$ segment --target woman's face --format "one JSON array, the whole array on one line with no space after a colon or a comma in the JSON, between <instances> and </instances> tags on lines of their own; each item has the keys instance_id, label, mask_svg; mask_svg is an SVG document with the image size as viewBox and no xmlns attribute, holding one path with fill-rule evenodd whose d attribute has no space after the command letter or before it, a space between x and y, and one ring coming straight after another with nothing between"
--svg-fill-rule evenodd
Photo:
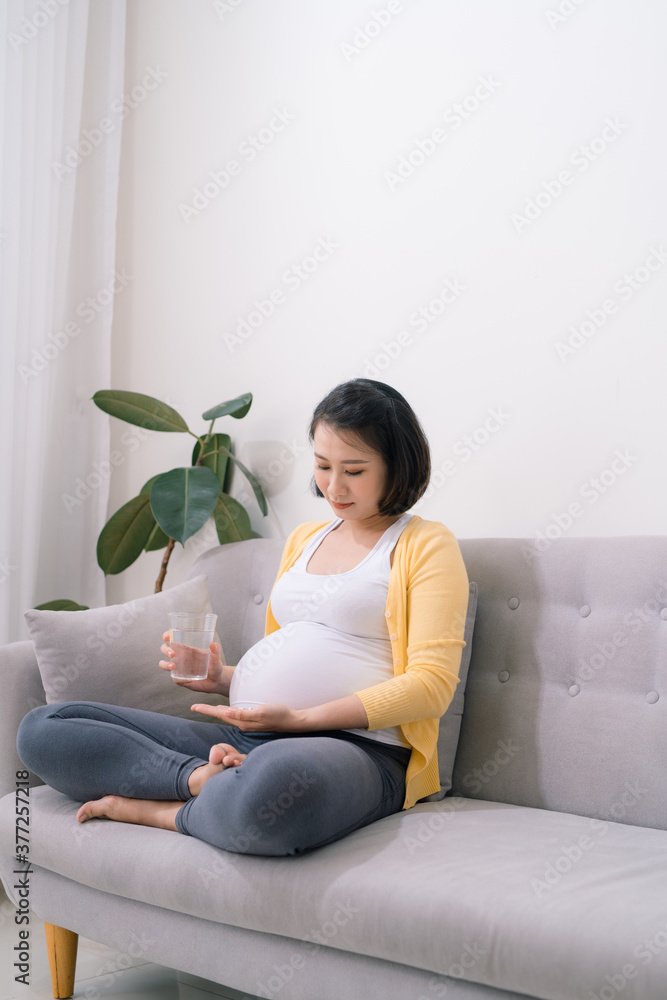
<instances>
[{"instance_id":1,"label":"woman's face","mask_svg":"<svg viewBox=\"0 0 667 1000\"><path fill-rule=\"evenodd\" d=\"M343 439L335 430L321 421L317 426L314 435L314 453L315 459L314 474L317 485L336 515L345 520L364 521L370 519L374 521L383 517L378 511L378 505L386 494L387 470L386 463L380 454L372 450L351 433Z\"/></svg>"}]
</instances>

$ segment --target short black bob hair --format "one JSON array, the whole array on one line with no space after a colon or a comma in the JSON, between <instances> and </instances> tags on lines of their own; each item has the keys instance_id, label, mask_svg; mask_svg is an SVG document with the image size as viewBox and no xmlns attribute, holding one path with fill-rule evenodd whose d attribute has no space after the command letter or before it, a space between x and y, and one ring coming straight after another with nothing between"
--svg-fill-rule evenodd
<instances>
[{"instance_id":1,"label":"short black bob hair","mask_svg":"<svg viewBox=\"0 0 667 1000\"><path fill-rule=\"evenodd\" d=\"M363 378L357 378L335 386L316 407L309 428L308 437L312 445L317 426L322 422L343 436L348 432L384 459L388 471L389 491L378 506L379 513L386 515L399 515L411 508L424 493L428 485L431 471L430 449L425 434L414 412L403 396L394 388L381 382ZM312 488L316 496L323 497L313 477Z\"/></svg>"}]
</instances>

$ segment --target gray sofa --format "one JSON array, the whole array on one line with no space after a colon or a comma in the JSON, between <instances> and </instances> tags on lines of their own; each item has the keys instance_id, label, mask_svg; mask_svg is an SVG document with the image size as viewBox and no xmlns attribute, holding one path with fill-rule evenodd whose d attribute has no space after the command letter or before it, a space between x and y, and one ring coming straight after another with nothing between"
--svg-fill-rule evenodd
<instances>
[{"instance_id":1,"label":"gray sofa","mask_svg":"<svg viewBox=\"0 0 667 1000\"><path fill-rule=\"evenodd\" d=\"M31 789L31 909L57 930L61 996L69 995L66 951L78 932L128 953L226 985L249 996L278 996L283 1000L397 999L404 1000L526 1000L666 1000L667 991L667 538L628 537L542 541L511 539L462 540L461 546L470 579L479 587L479 602L452 789L443 800L423 802L301 858L270 858L227 853L175 833L106 822L75 824L76 803L46 786ZM276 541L255 540L213 550L200 558L193 572L208 575L212 605L227 623L224 642L229 663L262 634L265 604L282 546ZM0 805L0 871L8 893L17 905L15 846L15 732L25 711L45 698L31 642L0 650L2 792L9 792Z\"/></svg>"}]
</instances>

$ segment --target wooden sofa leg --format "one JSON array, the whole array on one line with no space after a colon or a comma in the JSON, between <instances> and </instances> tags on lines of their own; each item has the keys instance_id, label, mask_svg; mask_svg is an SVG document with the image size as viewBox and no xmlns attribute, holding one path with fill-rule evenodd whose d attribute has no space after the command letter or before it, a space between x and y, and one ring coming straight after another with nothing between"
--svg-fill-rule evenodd
<instances>
[{"instance_id":1,"label":"wooden sofa leg","mask_svg":"<svg viewBox=\"0 0 667 1000\"><path fill-rule=\"evenodd\" d=\"M73 995L78 942L78 934L61 927L44 922L53 993L54 998L69 998Z\"/></svg>"}]
</instances>

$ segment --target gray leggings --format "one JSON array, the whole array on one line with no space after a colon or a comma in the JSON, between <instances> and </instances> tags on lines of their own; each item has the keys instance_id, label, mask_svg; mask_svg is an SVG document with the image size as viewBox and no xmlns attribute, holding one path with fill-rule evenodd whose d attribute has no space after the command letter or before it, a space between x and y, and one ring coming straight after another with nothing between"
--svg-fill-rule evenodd
<instances>
[{"instance_id":1,"label":"gray leggings","mask_svg":"<svg viewBox=\"0 0 667 1000\"><path fill-rule=\"evenodd\" d=\"M137 798L184 801L174 820L179 831L231 852L273 856L295 855L330 843L382 817L401 810L405 794L405 773L411 750L340 731L308 733L248 733L231 726L176 718L151 712L90 702L68 702L35 708L22 720L16 745L23 764L51 786L80 802L112 794ZM209 747L222 741L249 755L239 767L227 769L209 779L195 798L190 795L187 778L196 767L208 762Z\"/></svg>"}]
</instances>

